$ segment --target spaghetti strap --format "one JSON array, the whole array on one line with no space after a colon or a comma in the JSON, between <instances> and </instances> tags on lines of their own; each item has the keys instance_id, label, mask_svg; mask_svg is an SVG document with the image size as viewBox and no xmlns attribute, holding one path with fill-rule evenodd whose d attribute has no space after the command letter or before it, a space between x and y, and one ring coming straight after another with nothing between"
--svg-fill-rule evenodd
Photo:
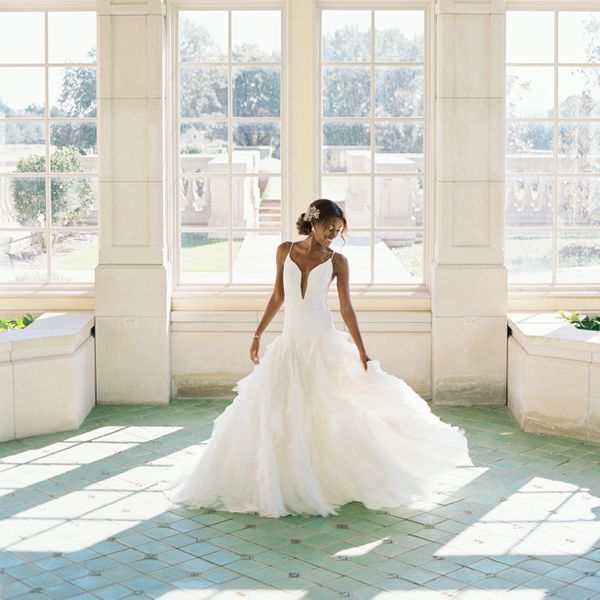
<instances>
[{"instance_id":1,"label":"spaghetti strap","mask_svg":"<svg viewBox=\"0 0 600 600\"><path fill-rule=\"evenodd\" d=\"M288 254L287 256L291 258L291 251L294 243L292 240L290 247L289 252L288 250Z\"/></svg>"}]
</instances>

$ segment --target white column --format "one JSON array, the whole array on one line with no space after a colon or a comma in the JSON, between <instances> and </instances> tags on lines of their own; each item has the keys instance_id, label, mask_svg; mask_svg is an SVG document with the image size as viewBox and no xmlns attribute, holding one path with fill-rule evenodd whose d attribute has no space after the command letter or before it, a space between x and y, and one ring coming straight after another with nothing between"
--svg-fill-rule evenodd
<instances>
[{"instance_id":1,"label":"white column","mask_svg":"<svg viewBox=\"0 0 600 600\"><path fill-rule=\"evenodd\" d=\"M170 396L170 353L169 349L170 267L166 257L166 210L163 162L163 114L165 98L162 74L164 38L162 7L160 0L99 0L98 5L99 31L99 70L98 74L101 208L99 265L96 270L96 314L97 398L99 403L168 403Z\"/></svg>"},{"instance_id":2,"label":"white column","mask_svg":"<svg viewBox=\"0 0 600 600\"><path fill-rule=\"evenodd\" d=\"M432 272L432 396L435 403L464 404L506 404L507 293L506 270L503 264L504 242L504 63L505 10L503 0L438 0L436 8L437 31L436 142L436 187L435 210L436 242Z\"/></svg>"}]
</instances>

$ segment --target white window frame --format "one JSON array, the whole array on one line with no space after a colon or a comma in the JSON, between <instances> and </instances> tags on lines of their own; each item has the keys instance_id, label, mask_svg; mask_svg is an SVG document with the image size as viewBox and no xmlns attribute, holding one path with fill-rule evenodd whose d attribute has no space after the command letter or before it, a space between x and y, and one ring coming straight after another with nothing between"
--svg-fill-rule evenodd
<instances>
[{"instance_id":1,"label":"white window frame","mask_svg":"<svg viewBox=\"0 0 600 600\"><path fill-rule=\"evenodd\" d=\"M600 173L593 174L569 173L559 173L557 169L558 149L558 122L600 122L600 118L590 119L567 119L558 117L558 113L555 109L552 119L542 118L519 119L506 116L504 134L506 135L510 123L522 120L530 122L553 123L553 171L546 173L510 173L505 170L505 178L520 176L545 177L552 180L553 223L551 227L526 228L528 227L510 227L506 225L504 235L512 231L535 232L552 232L552 256L551 281L547 283L508 283L509 296L515 298L531 295L567 296L571 294L575 297L600 295L600 283L557 283L558 255L558 232L587 232L600 233L600 228L582 227L558 228L557 223L558 218L557 203L558 179L563 176L574 177L600 177ZM552 63L510 63L505 60L505 71L512 66L524 67L545 66L552 67L554 72L554 82L553 99L554 107L558 107L558 69L560 65L576 66L580 63L558 63L558 23L557 12L597 12L600 16L600 6L597 0L581 0L570 2L554 2L543 0L514 0L505 4L506 12L531 11L554 12L554 55ZM581 64L581 66L600 66L599 63Z\"/></svg>"},{"instance_id":2,"label":"white window frame","mask_svg":"<svg viewBox=\"0 0 600 600\"><path fill-rule=\"evenodd\" d=\"M315 29L314 70L315 83L314 114L314 138L316 143L313 166L315 197L322 197L321 180L328 173L322 173L322 134L323 128L322 105L323 92L322 85L322 11L327 10L372 10L372 28L374 23L374 10L422 10L424 14L424 52L423 63L406 63L406 66L422 65L424 69L423 126L423 159L424 171L422 175L424 182L423 210L424 216L422 228L389 228L375 227L374 218L375 186L374 155L371 156L371 172L351 175L370 178L371 218L371 228L360 228L360 232L369 232L371 240L370 246L371 280L374 276L374 241L376 232L380 231L401 232L420 231L423 236L423 281L419 283L352 283L352 289L361 292L389 293L410 292L429 296L431 277L431 262L433 258L434 234L433 204L435 179L433 165L433 158L435 150L434 95L435 85L433 59L435 55L434 24L434 2L430 0L383 0L375 1L321 0L317 5ZM400 122L414 120L409 118L376 118L371 110L371 116L359 120L371 122L371 144L374 149L374 123L379 120ZM373 52L370 61L361 62L361 66L368 66L373 70L377 64ZM373 109L375 89L375 82L372 76L371 87L371 105ZM375 35L371 36L372 49L375 42ZM378 175L382 177L394 173ZM353 225L349 222L349 232ZM356 63L348 62L350 66ZM388 63L381 63L384 67ZM339 119L346 121L353 119Z\"/></svg>"},{"instance_id":3,"label":"white window frame","mask_svg":"<svg viewBox=\"0 0 600 600\"><path fill-rule=\"evenodd\" d=\"M166 20L167 18L168 60L165 80L170 83L167 93L168 128L169 132L166 137L169 145L166 182L170 200L169 216L167 220L171 265L171 289L174 298L191 297L218 292L262 292L273 289L271 284L232 282L232 232L240 230L231 226L231 197L230 193L229 226L224 230L228 232L229 272L229 282L199 284L179 283L181 260L181 228L179 208L179 123L178 119L179 95L179 34L179 11L208 10L230 11L235 10L281 10L281 38L280 123L281 173L271 175L281 177L281 227L279 231L283 242L289 235L289 169L288 115L289 93L287 38L288 0L206 0L174 0L167 4ZM232 174L231 170L232 152L231 127L232 115L230 109L227 117L229 144L229 161L228 172L222 175L228 179L231 190ZM240 228L248 232L266 232L257 228ZM230 47L228 54L228 68L232 68ZM231 88L229 88L229 106L231 109ZM231 44L231 31L229 31L229 47ZM255 63L259 66L272 63ZM278 230L274 229L269 232L275 234Z\"/></svg>"},{"instance_id":4,"label":"white window frame","mask_svg":"<svg viewBox=\"0 0 600 600\"><path fill-rule=\"evenodd\" d=\"M49 66L95 67L98 75L99 63L99 21L96 0L48 0L44 1L34 0L0 0L0 19L3 12L42 12L46 14L44 27L46 39L45 48L45 62L39 63L14 64L20 67L28 66L45 68L45 92L46 108L44 117L27 117L12 119L37 121L43 124L46 140L46 149L45 172L39 175L44 177L46 189L46 225L42 230L48 237L47 270L48 277L51 277L50 266L52 246L52 235L50 185L52 174L50 170L49 139L48 73ZM47 54L48 46L48 23L47 14L53 12L96 12L96 32L97 54L95 63L49 63ZM49 281L30 283L0 283L0 297L14 297L23 294L77 295L79 297L95 297L95 282L80 282L74 283ZM97 155L100 156L99 106L99 91L97 88L97 113L95 118L53 118L52 121L95 122L97 127ZM98 191L98 225L94 228L69 227L69 231L81 231L97 234L99 248L100 228L100 192ZM84 172L79 175L96 177L100 191L100 175L99 169L95 172ZM3 227L2 230L32 230L26 227L17 228ZM2 63L2 66L14 66L10 63Z\"/></svg>"}]
</instances>

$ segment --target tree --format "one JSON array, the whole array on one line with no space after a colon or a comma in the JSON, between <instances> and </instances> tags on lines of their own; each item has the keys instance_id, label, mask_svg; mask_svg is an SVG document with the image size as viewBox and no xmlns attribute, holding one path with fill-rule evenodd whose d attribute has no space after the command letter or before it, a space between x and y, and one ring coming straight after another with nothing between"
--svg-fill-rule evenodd
<instances>
[{"instance_id":1,"label":"tree","mask_svg":"<svg viewBox=\"0 0 600 600\"><path fill-rule=\"evenodd\" d=\"M58 176L51 179L51 211L52 223L67 226L79 225L94 201L93 191L87 179L83 177L62 177ZM12 194L16 216L19 224L27 227L44 225L45 216L45 183L43 176L39 178L14 177L11 181ZM80 155L76 147L69 146L55 150L51 157L51 171L59 173L82 172ZM19 159L16 166L16 173L44 173L45 156L34 154ZM44 247L44 236L40 235L36 237L37 246Z\"/></svg>"},{"instance_id":2,"label":"tree","mask_svg":"<svg viewBox=\"0 0 600 600\"><path fill-rule=\"evenodd\" d=\"M69 67L64 70L61 85L61 92L56 106L50 107L49 116L53 118L68 117L72 118L81 117L95 117L97 109L96 69L92 67ZM93 152L96 146L97 135L95 126L86 124L58 123L51 127L51 144L61 147L68 146L73 146L79 149L80 154L87 154ZM92 48L88 53L93 62L96 58L96 49Z\"/></svg>"}]
</instances>

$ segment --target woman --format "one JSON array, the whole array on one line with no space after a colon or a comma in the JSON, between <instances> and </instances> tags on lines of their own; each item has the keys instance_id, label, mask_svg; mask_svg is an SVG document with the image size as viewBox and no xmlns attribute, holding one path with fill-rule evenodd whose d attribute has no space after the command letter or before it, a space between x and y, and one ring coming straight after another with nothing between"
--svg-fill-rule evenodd
<instances>
[{"instance_id":1,"label":"woman","mask_svg":"<svg viewBox=\"0 0 600 600\"><path fill-rule=\"evenodd\" d=\"M378 361L370 359L364 346L349 294L349 269L346 257L330 248L331 242L348 228L342 209L331 200L317 199L297 220L298 233L307 235L301 242L283 242L277 249L277 273L273 292L249 348L255 370L236 384L237 396L215 420L212 435L201 456L178 471L169 484L171 501L194 507L208 507L233 512L254 512L266 517L337 514L337 508L351 501L360 501L369 509L396 507L430 495L439 479L458 465L472 465L463 429L442 422L419 395L404 381L383 371ZM263 357L259 359L260 337L285 300L283 333L266 347ZM335 328L327 302L328 288L335 277L342 315L354 344L348 338L348 334Z\"/></svg>"}]
</instances>

